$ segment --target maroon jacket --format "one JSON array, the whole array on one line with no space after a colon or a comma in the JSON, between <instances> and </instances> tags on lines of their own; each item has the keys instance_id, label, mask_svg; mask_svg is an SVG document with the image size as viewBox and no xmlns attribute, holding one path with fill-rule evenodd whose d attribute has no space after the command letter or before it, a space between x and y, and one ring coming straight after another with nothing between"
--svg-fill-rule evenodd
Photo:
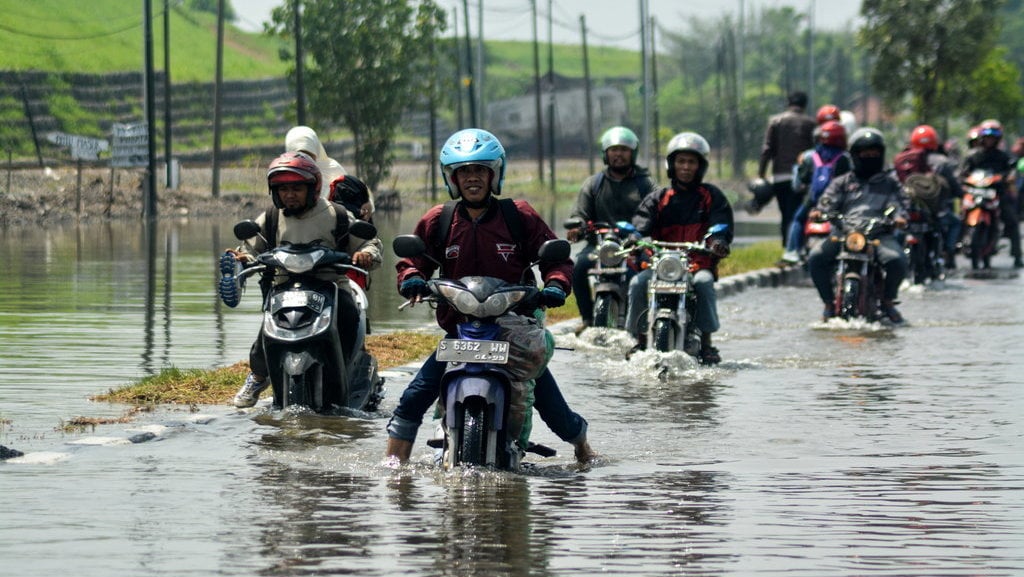
<instances>
[{"instance_id":1,"label":"maroon jacket","mask_svg":"<svg viewBox=\"0 0 1024 577\"><path fill-rule=\"evenodd\" d=\"M492 201L486 212L476 221L472 221L460 201L454 214L450 231L441 247L433 246L432 239L436 238L435 233L443 206L439 204L428 210L416 225L413 233L427 242L428 254L444 264L438 278L458 278L477 275L496 277L509 282L519 282L525 269L536 260L538 251L544 242L557 237L533 208L525 200L516 200L515 204L521 216L525 238L519 239L514 238L496 202ZM430 279L438 267L424 256L408 259L401 259L396 263L397 285L414 276ZM571 289L573 264L571 258L560 262L541 264L540 269L544 284L557 283L568 295ZM437 322L448 334L454 334L457 323L463 320L457 311L441 303L437 310Z\"/></svg>"}]
</instances>

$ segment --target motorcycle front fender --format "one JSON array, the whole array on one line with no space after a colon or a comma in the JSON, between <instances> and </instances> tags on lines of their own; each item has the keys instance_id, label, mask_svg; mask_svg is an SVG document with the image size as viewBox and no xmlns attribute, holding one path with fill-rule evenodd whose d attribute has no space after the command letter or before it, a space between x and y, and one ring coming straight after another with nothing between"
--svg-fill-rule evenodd
<instances>
[{"instance_id":1,"label":"motorcycle front fender","mask_svg":"<svg viewBox=\"0 0 1024 577\"><path fill-rule=\"evenodd\" d=\"M470 397L481 397L496 408L494 416L494 426L496 430L504 429L504 417L507 398L506 392L508 387L498 375L457 375L446 383L445 405L446 409L445 422L448 428L455 427L455 406Z\"/></svg>"},{"instance_id":2,"label":"motorcycle front fender","mask_svg":"<svg viewBox=\"0 0 1024 577\"><path fill-rule=\"evenodd\" d=\"M621 284L609 282L601 282L594 287L594 294L596 295L605 293L609 294L618 301L622 301L624 294L624 288Z\"/></svg>"}]
</instances>

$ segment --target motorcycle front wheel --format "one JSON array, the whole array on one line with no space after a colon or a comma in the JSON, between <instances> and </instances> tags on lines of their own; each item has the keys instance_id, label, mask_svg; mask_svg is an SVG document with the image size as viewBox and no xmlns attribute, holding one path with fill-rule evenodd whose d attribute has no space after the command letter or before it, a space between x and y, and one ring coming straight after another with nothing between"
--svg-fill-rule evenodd
<instances>
[{"instance_id":1,"label":"motorcycle front wheel","mask_svg":"<svg viewBox=\"0 0 1024 577\"><path fill-rule=\"evenodd\" d=\"M843 279L840 306L840 313L841 317L847 320L858 316L860 307L859 307L861 287L859 278L853 277L848 277Z\"/></svg>"},{"instance_id":2,"label":"motorcycle front wheel","mask_svg":"<svg viewBox=\"0 0 1024 577\"><path fill-rule=\"evenodd\" d=\"M674 324L668 319L657 319L654 324L653 331L653 343L656 350L662 352L669 352L675 349L677 335Z\"/></svg>"},{"instance_id":3,"label":"motorcycle front wheel","mask_svg":"<svg viewBox=\"0 0 1024 577\"><path fill-rule=\"evenodd\" d=\"M592 326L604 328L618 328L618 319L620 314L618 301L609 294L599 294L596 299L592 322Z\"/></svg>"},{"instance_id":4,"label":"motorcycle front wheel","mask_svg":"<svg viewBox=\"0 0 1024 577\"><path fill-rule=\"evenodd\" d=\"M459 463L474 466L482 466L487 464L487 440L488 425L486 419L486 403L481 397L467 399L463 406L463 420L461 432L461 442L459 448Z\"/></svg>"},{"instance_id":5,"label":"motorcycle front wheel","mask_svg":"<svg viewBox=\"0 0 1024 577\"><path fill-rule=\"evenodd\" d=\"M990 258L988 254L988 246L990 242L990 228L982 223L968 229L968 236L970 244L970 256L972 264L972 268L977 269L982 267L987 268L990 266Z\"/></svg>"}]
</instances>

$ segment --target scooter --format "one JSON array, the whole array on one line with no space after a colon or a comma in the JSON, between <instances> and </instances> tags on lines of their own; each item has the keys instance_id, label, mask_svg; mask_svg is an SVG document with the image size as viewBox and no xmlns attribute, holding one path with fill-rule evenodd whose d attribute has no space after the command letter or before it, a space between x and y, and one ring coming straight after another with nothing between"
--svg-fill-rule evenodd
<instances>
[{"instance_id":1,"label":"scooter","mask_svg":"<svg viewBox=\"0 0 1024 577\"><path fill-rule=\"evenodd\" d=\"M426 282L431 294L421 300L433 304L443 302L459 311L467 319L457 326L457 338L440 340L436 352L437 360L447 363L440 387L439 398L443 413L441 424L443 438L440 443L427 443L442 450L441 461L445 468L465 466L486 466L501 470L518 471L525 452L533 452L545 457L555 455L555 450L523 440L524 424L533 407L526 404L530 382L544 371L549 355L544 327L534 319L513 313L518 306L532 307L539 299L540 292L535 284L511 283L493 277L471 276L458 279L433 279ZM426 255L426 243L416 235L399 235L392 241L395 254L403 258ZM570 245L565 239L551 239L540 248L538 263L569 259ZM410 300L400 305L401 310L415 302Z\"/></svg>"},{"instance_id":2,"label":"scooter","mask_svg":"<svg viewBox=\"0 0 1024 577\"><path fill-rule=\"evenodd\" d=\"M987 170L974 170L965 180L963 188L965 193L962 199L962 250L965 255L970 257L973 269L986 268L991 268L991 258L997 251L998 241L1001 235L1000 202L997 189L1004 176Z\"/></svg>"},{"instance_id":3,"label":"scooter","mask_svg":"<svg viewBox=\"0 0 1024 577\"><path fill-rule=\"evenodd\" d=\"M320 413L331 413L343 408L370 412L377 409L384 393L384 379L378 373L377 360L364 348L367 326L368 299L361 286L348 278L348 274L367 275L366 271L351 264L350 255L322 246L319 241L309 244L282 244L256 256L255 262L234 274L225 274L220 282L243 286L247 277L262 275L264 318L260 335L260 345L265 351L273 393L273 405L276 410L298 405ZM339 318L337 301L347 297L340 291L349 291L359 312L357 318ZM234 235L243 242L260 234L259 225L248 219L234 226ZM355 337L350 351L343 350L338 328L339 322L354 326ZM352 223L349 232L361 238L371 238L377 235L373 225L361 221Z\"/></svg>"},{"instance_id":4,"label":"scooter","mask_svg":"<svg viewBox=\"0 0 1024 577\"><path fill-rule=\"evenodd\" d=\"M583 229L584 235L588 242L596 244L598 249L588 255L595 263L587 272L594 298L593 316L591 326L622 329L625 325L629 271L627 264L627 255L622 253L622 243L635 229L630 223L619 222L614 225L602 222L583 222L579 217L564 221L565 229Z\"/></svg>"},{"instance_id":5,"label":"scooter","mask_svg":"<svg viewBox=\"0 0 1024 577\"><path fill-rule=\"evenodd\" d=\"M927 283L945 280L945 261L943 257L943 237L938 221L938 217L927 208L912 202L909 208L904 250L908 258L908 268L914 284L922 285Z\"/></svg>"}]
</instances>

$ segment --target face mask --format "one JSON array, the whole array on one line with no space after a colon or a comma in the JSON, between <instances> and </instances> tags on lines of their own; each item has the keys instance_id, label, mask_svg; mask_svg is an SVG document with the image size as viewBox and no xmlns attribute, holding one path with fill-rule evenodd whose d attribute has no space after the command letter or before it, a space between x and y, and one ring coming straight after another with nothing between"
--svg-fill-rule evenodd
<instances>
[{"instance_id":1,"label":"face mask","mask_svg":"<svg viewBox=\"0 0 1024 577\"><path fill-rule=\"evenodd\" d=\"M863 158L858 156L854 158L855 172L858 177L865 178L880 172L882 171L884 164L884 158L881 156L875 157Z\"/></svg>"}]
</instances>

